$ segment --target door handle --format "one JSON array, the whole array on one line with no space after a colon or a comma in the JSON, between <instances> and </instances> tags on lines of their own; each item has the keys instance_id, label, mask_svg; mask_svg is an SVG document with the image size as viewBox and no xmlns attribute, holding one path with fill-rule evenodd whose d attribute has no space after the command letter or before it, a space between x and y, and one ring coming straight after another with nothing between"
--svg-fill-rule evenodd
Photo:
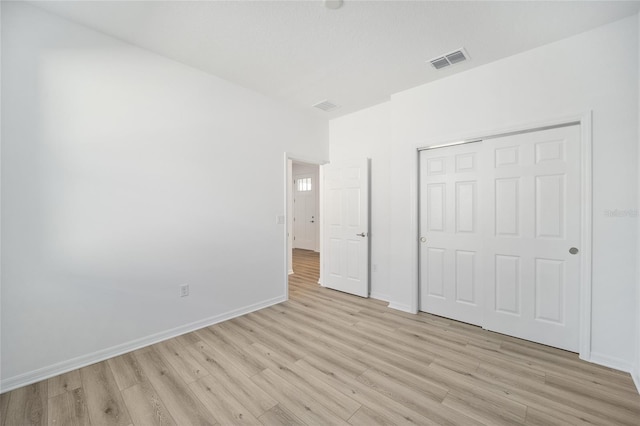
<instances>
[{"instance_id":1,"label":"door handle","mask_svg":"<svg viewBox=\"0 0 640 426\"><path fill-rule=\"evenodd\" d=\"M424 243L426 242L426 237L421 237L420 240L423 244Z\"/></svg>"},{"instance_id":2,"label":"door handle","mask_svg":"<svg viewBox=\"0 0 640 426\"><path fill-rule=\"evenodd\" d=\"M569 253L573 255L577 254L579 252L578 248L574 247L572 247L569 249Z\"/></svg>"},{"instance_id":3,"label":"door handle","mask_svg":"<svg viewBox=\"0 0 640 426\"><path fill-rule=\"evenodd\" d=\"M365 237L366 237L366 235L363 231L362 233L356 234L356 236Z\"/></svg>"}]
</instances>

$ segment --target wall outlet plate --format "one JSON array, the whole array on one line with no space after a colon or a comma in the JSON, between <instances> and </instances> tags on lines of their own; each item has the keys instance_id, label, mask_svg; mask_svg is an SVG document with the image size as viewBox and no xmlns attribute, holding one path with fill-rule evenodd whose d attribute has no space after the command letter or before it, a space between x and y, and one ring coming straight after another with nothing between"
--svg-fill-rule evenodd
<instances>
[{"instance_id":1,"label":"wall outlet plate","mask_svg":"<svg viewBox=\"0 0 640 426\"><path fill-rule=\"evenodd\" d=\"M187 284L185 284L180 286L180 295L181 297L185 297L189 295L189 285Z\"/></svg>"}]
</instances>

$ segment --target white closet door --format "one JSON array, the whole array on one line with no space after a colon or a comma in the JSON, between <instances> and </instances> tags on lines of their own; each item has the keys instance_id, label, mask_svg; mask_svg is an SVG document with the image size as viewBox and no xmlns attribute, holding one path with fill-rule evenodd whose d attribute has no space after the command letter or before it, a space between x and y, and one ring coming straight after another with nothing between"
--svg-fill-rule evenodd
<instances>
[{"instance_id":1,"label":"white closet door","mask_svg":"<svg viewBox=\"0 0 640 426\"><path fill-rule=\"evenodd\" d=\"M420 300L421 310L472 324L482 325L482 280L483 268L481 254L483 239L480 191L482 167L482 143L473 143L447 148L422 151L420 161L421 184L420 189L420 277L421 289Z\"/></svg>"},{"instance_id":2,"label":"white closet door","mask_svg":"<svg viewBox=\"0 0 640 426\"><path fill-rule=\"evenodd\" d=\"M560 128L493 139L483 142L492 160L485 173L489 181L487 199L488 212L484 227L490 230L485 246L486 282L484 327L490 330L577 352L579 340L580 253L570 254L571 247L580 248L580 132L578 126Z\"/></svg>"},{"instance_id":3,"label":"white closet door","mask_svg":"<svg viewBox=\"0 0 640 426\"><path fill-rule=\"evenodd\" d=\"M578 351L579 327L581 194L580 189L580 126L565 127L485 140L481 142L423 151L420 155L420 310L477 325L490 330L572 351Z\"/></svg>"}]
</instances>

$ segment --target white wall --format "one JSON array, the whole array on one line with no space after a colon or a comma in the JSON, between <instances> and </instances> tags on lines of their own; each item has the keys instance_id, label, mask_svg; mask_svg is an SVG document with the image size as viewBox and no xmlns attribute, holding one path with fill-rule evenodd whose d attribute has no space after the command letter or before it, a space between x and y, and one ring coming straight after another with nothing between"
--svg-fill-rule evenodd
<instances>
[{"instance_id":1,"label":"white wall","mask_svg":"<svg viewBox=\"0 0 640 426\"><path fill-rule=\"evenodd\" d=\"M295 152L320 162L328 159L328 127L325 120L299 112L228 82L58 18L24 3L2 2L2 248L2 386L4 390L228 317L285 299L284 225L276 225L276 216L285 214L283 152ZM190 284L191 296L179 298L179 284Z\"/></svg>"},{"instance_id":2,"label":"white wall","mask_svg":"<svg viewBox=\"0 0 640 426\"><path fill-rule=\"evenodd\" d=\"M346 159L369 158L371 170L371 197L370 201L371 209L370 227L371 261L370 286L371 297L387 301L392 301L393 290L390 286L389 271L390 214L389 195L390 113L390 103L386 102L346 116L330 121L330 154L331 160Z\"/></svg>"},{"instance_id":3,"label":"white wall","mask_svg":"<svg viewBox=\"0 0 640 426\"><path fill-rule=\"evenodd\" d=\"M636 309L633 293L636 286L636 243L637 219L630 217L604 217L605 210L633 210L637 206L638 190L638 17L631 17L604 27L393 95L389 104L391 137L367 140L368 131L379 128L382 119L366 110L330 122L330 148L332 161L343 155L365 155L372 150L384 151L384 147L368 147L367 143L387 144L390 160L388 198L381 203L391 206L388 223L373 224L372 233L378 233L377 225L388 230L390 245L382 250L390 261L387 286L391 306L408 310L417 309L417 147L492 133L496 130L593 112L593 298L592 355L594 361L629 370L633 364ZM601 59L606 57L616 58L615 65Z\"/></svg>"}]
</instances>

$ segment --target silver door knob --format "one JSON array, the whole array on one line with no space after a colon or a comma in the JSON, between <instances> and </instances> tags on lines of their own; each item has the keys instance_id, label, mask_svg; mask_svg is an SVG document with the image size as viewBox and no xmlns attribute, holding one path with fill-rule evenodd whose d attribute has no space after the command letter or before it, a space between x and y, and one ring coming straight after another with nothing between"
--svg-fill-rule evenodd
<instances>
[{"instance_id":1,"label":"silver door knob","mask_svg":"<svg viewBox=\"0 0 640 426\"><path fill-rule=\"evenodd\" d=\"M366 235L363 231L362 233L356 234L356 236L365 237L366 237Z\"/></svg>"},{"instance_id":2,"label":"silver door knob","mask_svg":"<svg viewBox=\"0 0 640 426\"><path fill-rule=\"evenodd\" d=\"M423 244L424 243L426 242L426 237L421 237L420 240Z\"/></svg>"},{"instance_id":3,"label":"silver door knob","mask_svg":"<svg viewBox=\"0 0 640 426\"><path fill-rule=\"evenodd\" d=\"M579 252L578 248L574 247L572 247L569 249L569 253L573 255L577 254Z\"/></svg>"}]
</instances>

